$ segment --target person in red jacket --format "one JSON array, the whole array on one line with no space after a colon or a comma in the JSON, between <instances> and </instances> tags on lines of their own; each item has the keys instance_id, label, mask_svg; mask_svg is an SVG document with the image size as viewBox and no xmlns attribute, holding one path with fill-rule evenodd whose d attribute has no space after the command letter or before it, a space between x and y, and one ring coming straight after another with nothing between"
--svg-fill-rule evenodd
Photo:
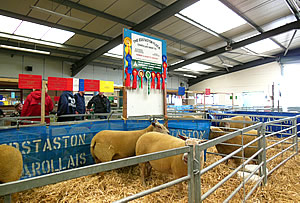
<instances>
[{"instance_id":1,"label":"person in red jacket","mask_svg":"<svg viewBox=\"0 0 300 203\"><path fill-rule=\"evenodd\" d=\"M24 103L23 108L21 114L22 117L27 116L41 116L41 91L42 90L38 89L29 94L26 99ZM46 92L45 94L45 116L48 116L49 114L53 109L53 103L50 97ZM35 121L39 121L42 119L38 118L33 118L28 120ZM46 123L50 123L50 119L49 118L45 118L45 121Z\"/></svg>"}]
</instances>

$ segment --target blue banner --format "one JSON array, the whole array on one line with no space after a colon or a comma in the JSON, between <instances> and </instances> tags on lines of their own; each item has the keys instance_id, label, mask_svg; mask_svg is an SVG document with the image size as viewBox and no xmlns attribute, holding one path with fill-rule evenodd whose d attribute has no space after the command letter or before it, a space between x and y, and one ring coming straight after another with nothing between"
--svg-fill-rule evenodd
<instances>
[{"instance_id":1,"label":"blue banner","mask_svg":"<svg viewBox=\"0 0 300 203\"><path fill-rule=\"evenodd\" d=\"M208 141L211 123L209 120L169 120L168 123L168 127L171 135L176 136L179 134L190 138L207 139Z\"/></svg>"},{"instance_id":2,"label":"blue banner","mask_svg":"<svg viewBox=\"0 0 300 203\"><path fill-rule=\"evenodd\" d=\"M14 128L10 129L0 130L0 144L5 144L13 146L20 150L23 156L23 174L22 179L23 179L68 169L93 164L94 162L90 153L90 144L94 135L103 130L139 130L148 127L151 123L147 120L132 120L124 122L123 120L110 120L109 122L105 121L87 122L70 125L31 127L22 127L19 129Z\"/></svg>"}]
</instances>

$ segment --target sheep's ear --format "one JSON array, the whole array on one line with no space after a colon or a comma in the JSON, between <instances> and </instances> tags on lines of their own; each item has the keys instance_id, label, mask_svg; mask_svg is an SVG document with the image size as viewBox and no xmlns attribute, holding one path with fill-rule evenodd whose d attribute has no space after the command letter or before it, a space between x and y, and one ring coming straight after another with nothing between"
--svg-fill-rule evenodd
<instances>
[{"instance_id":1,"label":"sheep's ear","mask_svg":"<svg viewBox=\"0 0 300 203\"><path fill-rule=\"evenodd\" d=\"M178 133L179 138L183 140L186 140L187 138L183 136L182 136L179 134Z\"/></svg>"}]
</instances>

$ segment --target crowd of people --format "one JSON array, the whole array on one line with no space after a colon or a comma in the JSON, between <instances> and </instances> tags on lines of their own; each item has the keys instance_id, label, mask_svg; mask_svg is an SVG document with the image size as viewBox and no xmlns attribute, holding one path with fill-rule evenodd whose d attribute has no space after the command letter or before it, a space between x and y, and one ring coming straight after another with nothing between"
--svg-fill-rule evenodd
<instances>
[{"instance_id":1,"label":"crowd of people","mask_svg":"<svg viewBox=\"0 0 300 203\"><path fill-rule=\"evenodd\" d=\"M91 98L86 107L85 102L85 91L80 91L73 95L72 91L64 91L60 96L56 113L58 117L57 122L61 122L79 120L83 120L86 118L81 114L86 114L87 112L102 113L110 113L110 103L107 97L101 92ZM15 111L9 117L16 117L41 116L41 97L42 93L40 89L36 89L28 95L24 103L17 103L14 105ZM52 100L49 95L45 92L45 116L49 116L50 112L54 112L53 111L54 106ZM26 120L36 121L40 121L40 118L31 118ZM45 118L45 123L50 123L50 118ZM101 119L106 119L106 116L97 116ZM18 123L12 120L11 125L15 125ZM73 115L78 114L78 116L63 116L66 115ZM1 116L5 116L1 109Z\"/></svg>"}]
</instances>

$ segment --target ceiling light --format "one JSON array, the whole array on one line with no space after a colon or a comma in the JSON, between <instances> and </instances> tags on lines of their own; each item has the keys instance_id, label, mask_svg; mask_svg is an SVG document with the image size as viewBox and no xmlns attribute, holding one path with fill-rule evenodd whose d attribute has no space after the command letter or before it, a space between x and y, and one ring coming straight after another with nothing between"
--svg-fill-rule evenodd
<instances>
[{"instance_id":1,"label":"ceiling light","mask_svg":"<svg viewBox=\"0 0 300 203\"><path fill-rule=\"evenodd\" d=\"M205 65L197 63L194 63L187 65L181 68L185 69L198 72L198 71L202 71L210 68L210 66Z\"/></svg>"},{"instance_id":2,"label":"ceiling light","mask_svg":"<svg viewBox=\"0 0 300 203\"><path fill-rule=\"evenodd\" d=\"M74 21L86 24L87 22L87 21L77 18L66 15L53 11L43 8L35 6L31 6L31 8L43 13L47 13L48 14L60 16L60 17Z\"/></svg>"},{"instance_id":3,"label":"ceiling light","mask_svg":"<svg viewBox=\"0 0 300 203\"><path fill-rule=\"evenodd\" d=\"M5 45L0 45L0 48L12 49L13 50L23 51L36 53L43 54L48 54L49 56L50 52L38 50L24 48L11 46Z\"/></svg>"},{"instance_id":4,"label":"ceiling light","mask_svg":"<svg viewBox=\"0 0 300 203\"><path fill-rule=\"evenodd\" d=\"M253 43L246 46L245 47L257 53L262 53L279 48L281 48L278 45L271 40L269 39L263 39L265 40L261 40Z\"/></svg>"},{"instance_id":5,"label":"ceiling light","mask_svg":"<svg viewBox=\"0 0 300 203\"><path fill-rule=\"evenodd\" d=\"M244 24L246 24L246 21L240 17L230 9L223 4L217 0L201 0L186 8L179 12L179 13L212 30L218 33L222 33Z\"/></svg>"},{"instance_id":6,"label":"ceiling light","mask_svg":"<svg viewBox=\"0 0 300 203\"><path fill-rule=\"evenodd\" d=\"M13 18L0 15L0 32L10 33L11 34L15 31L22 21L18 19Z\"/></svg>"},{"instance_id":7,"label":"ceiling light","mask_svg":"<svg viewBox=\"0 0 300 203\"><path fill-rule=\"evenodd\" d=\"M183 76L188 77L197 78L197 76L185 74L183 74Z\"/></svg>"},{"instance_id":8,"label":"ceiling light","mask_svg":"<svg viewBox=\"0 0 300 203\"><path fill-rule=\"evenodd\" d=\"M33 39L21 36L10 34L0 33L0 37L11 39L27 42L29 42L33 43L46 45L51 46L64 48L65 46L61 44L50 42L40 40L36 39Z\"/></svg>"},{"instance_id":9,"label":"ceiling light","mask_svg":"<svg viewBox=\"0 0 300 203\"><path fill-rule=\"evenodd\" d=\"M73 32L68 31L55 28L52 28L40 39L44 40L59 43L63 44L65 42L72 37L75 33Z\"/></svg>"},{"instance_id":10,"label":"ceiling light","mask_svg":"<svg viewBox=\"0 0 300 203\"><path fill-rule=\"evenodd\" d=\"M180 60L176 62L175 62L169 65L171 65L171 66L175 65L184 61L185 60Z\"/></svg>"},{"instance_id":11,"label":"ceiling light","mask_svg":"<svg viewBox=\"0 0 300 203\"><path fill-rule=\"evenodd\" d=\"M111 57L119 58L122 59L123 57L123 56L109 53L104 53L103 55Z\"/></svg>"},{"instance_id":12,"label":"ceiling light","mask_svg":"<svg viewBox=\"0 0 300 203\"><path fill-rule=\"evenodd\" d=\"M46 32L50 29L50 27L38 24L25 21L23 21L14 33L14 34L28 37L32 38L39 39L44 36Z\"/></svg>"},{"instance_id":13,"label":"ceiling light","mask_svg":"<svg viewBox=\"0 0 300 203\"><path fill-rule=\"evenodd\" d=\"M234 66L233 65L224 63L222 63L223 66L230 67L230 68Z\"/></svg>"}]
</instances>

